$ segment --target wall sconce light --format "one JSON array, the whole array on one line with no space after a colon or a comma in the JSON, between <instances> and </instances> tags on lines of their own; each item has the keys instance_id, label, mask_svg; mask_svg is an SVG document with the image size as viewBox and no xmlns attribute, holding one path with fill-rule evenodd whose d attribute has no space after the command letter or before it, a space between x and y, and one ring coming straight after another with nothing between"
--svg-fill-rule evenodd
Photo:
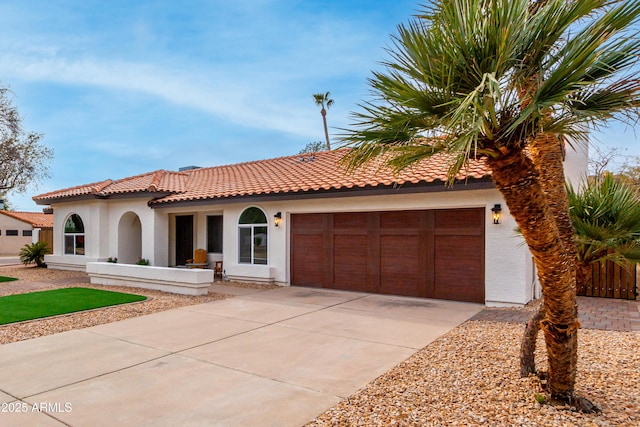
<instances>
[{"instance_id":1,"label":"wall sconce light","mask_svg":"<svg viewBox=\"0 0 640 427\"><path fill-rule=\"evenodd\" d=\"M499 224L500 222L501 213L502 211L501 204L494 204L494 207L491 209L492 213L493 224Z\"/></svg>"},{"instance_id":2,"label":"wall sconce light","mask_svg":"<svg viewBox=\"0 0 640 427\"><path fill-rule=\"evenodd\" d=\"M281 212L277 212L274 216L274 221L275 227L279 227L282 221L282 216Z\"/></svg>"}]
</instances>

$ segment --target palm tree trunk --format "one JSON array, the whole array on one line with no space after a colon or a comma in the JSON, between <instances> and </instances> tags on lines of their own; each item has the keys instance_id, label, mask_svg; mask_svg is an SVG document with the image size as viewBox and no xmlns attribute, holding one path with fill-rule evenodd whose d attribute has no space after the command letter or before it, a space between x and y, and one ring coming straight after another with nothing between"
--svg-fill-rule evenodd
<instances>
[{"instance_id":1,"label":"palm tree trunk","mask_svg":"<svg viewBox=\"0 0 640 427\"><path fill-rule=\"evenodd\" d=\"M326 147L327 151L330 151L331 149L328 131L326 116L326 110L323 108L321 111L322 116L323 120L324 129L326 141Z\"/></svg>"},{"instance_id":2,"label":"palm tree trunk","mask_svg":"<svg viewBox=\"0 0 640 427\"><path fill-rule=\"evenodd\" d=\"M572 270L575 271L575 265L576 253L574 241L574 229L569 213L569 204L566 189L563 160L563 148L558 137L553 134L541 133L529 142L529 155L535 166L539 176L539 182L558 229L563 246L568 255ZM537 336L540 328L540 322L544 317L544 305L541 305L538 311L532 315L526 326L521 345L521 355L520 360L521 376L525 377L536 372L535 365L535 352ZM577 351L576 353L574 363L577 363Z\"/></svg>"},{"instance_id":3,"label":"palm tree trunk","mask_svg":"<svg viewBox=\"0 0 640 427\"><path fill-rule=\"evenodd\" d=\"M543 133L530 141L529 146L529 154L535 166L539 176L539 181L547 200L548 205L556 222L562 243L572 262L573 269L576 252L574 240L575 231L572 220L569 214L569 207L564 170L563 148L561 142L555 134Z\"/></svg>"},{"instance_id":4,"label":"palm tree trunk","mask_svg":"<svg viewBox=\"0 0 640 427\"><path fill-rule=\"evenodd\" d=\"M576 281L577 289L579 289L581 294L585 294L588 284L590 284L592 280L592 264L582 262L578 262L576 266Z\"/></svg>"},{"instance_id":5,"label":"palm tree trunk","mask_svg":"<svg viewBox=\"0 0 640 427\"><path fill-rule=\"evenodd\" d=\"M544 310L542 304L538 310L534 313L526 324L525 331L521 344L520 361L520 369L521 377L527 377L532 374L536 374L535 361L535 357L536 343L541 321L544 317Z\"/></svg>"},{"instance_id":6,"label":"palm tree trunk","mask_svg":"<svg viewBox=\"0 0 640 427\"><path fill-rule=\"evenodd\" d=\"M487 161L497 188L502 194L533 256L538 272L543 294L544 317L540 324L544 332L549 364L549 376L547 388L553 398L572 402L575 383L577 351L577 330L579 326L577 319L575 284L575 275L571 267L572 263L562 243L558 228L547 204L545 195L539 183L539 177L532 161L519 149L515 149L503 157Z\"/></svg>"}]
</instances>

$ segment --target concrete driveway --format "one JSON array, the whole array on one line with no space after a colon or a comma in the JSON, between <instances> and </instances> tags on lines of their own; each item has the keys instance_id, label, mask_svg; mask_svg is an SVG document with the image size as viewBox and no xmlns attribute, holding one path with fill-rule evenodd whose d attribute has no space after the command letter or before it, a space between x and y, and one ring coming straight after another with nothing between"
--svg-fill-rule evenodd
<instances>
[{"instance_id":1,"label":"concrete driveway","mask_svg":"<svg viewBox=\"0 0 640 427\"><path fill-rule=\"evenodd\" d=\"M222 286L216 290L240 294L233 298L177 309L103 325L0 346L0 425L77 426L218 426L299 426L312 419L482 309L481 305L473 304L293 287L262 291Z\"/></svg>"}]
</instances>

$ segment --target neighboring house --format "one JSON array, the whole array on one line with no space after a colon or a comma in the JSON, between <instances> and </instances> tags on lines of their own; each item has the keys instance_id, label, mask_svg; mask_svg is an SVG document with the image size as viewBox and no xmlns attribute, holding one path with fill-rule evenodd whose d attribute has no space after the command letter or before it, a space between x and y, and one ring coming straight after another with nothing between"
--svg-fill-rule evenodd
<instances>
[{"instance_id":1,"label":"neighboring house","mask_svg":"<svg viewBox=\"0 0 640 427\"><path fill-rule=\"evenodd\" d=\"M53 215L50 210L49 213L39 212L17 212L0 210L0 256L17 256L24 245L42 241L46 242L53 248Z\"/></svg>"},{"instance_id":2,"label":"neighboring house","mask_svg":"<svg viewBox=\"0 0 640 427\"><path fill-rule=\"evenodd\" d=\"M472 161L453 187L444 185L447 168L446 157L437 156L397 175L373 165L346 174L339 162L346 151L336 150L231 165L174 172L161 170L114 181L108 180L34 196L36 203L54 206L54 253L45 258L49 268L84 269L87 262L103 261L116 256L119 263L134 263L140 258L149 259L152 266L183 266L197 248L207 249L210 263L220 260L229 279L291 285L299 285L476 302L492 305L528 303L536 293L535 274L530 254L514 231L516 227L501 196L492 183L489 171L482 161ZM586 172L587 156L585 151L569 153L566 163L567 176L574 180ZM498 204L502 210L498 225L493 223L492 210Z\"/></svg>"}]
</instances>

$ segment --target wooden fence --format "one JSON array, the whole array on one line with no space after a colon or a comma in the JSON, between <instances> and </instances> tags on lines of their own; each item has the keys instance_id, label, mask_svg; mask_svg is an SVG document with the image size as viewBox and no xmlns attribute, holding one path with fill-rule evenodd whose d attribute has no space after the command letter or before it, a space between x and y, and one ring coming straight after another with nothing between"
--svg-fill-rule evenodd
<instances>
[{"instance_id":1,"label":"wooden fence","mask_svg":"<svg viewBox=\"0 0 640 427\"><path fill-rule=\"evenodd\" d=\"M610 261L606 262L597 262L592 265L592 275L591 282L583 286L578 287L577 295L582 296L588 296L635 300L637 293L637 285L638 267L634 263L624 267L616 264Z\"/></svg>"},{"instance_id":2,"label":"wooden fence","mask_svg":"<svg viewBox=\"0 0 640 427\"><path fill-rule=\"evenodd\" d=\"M44 242L49 246L50 250L53 250L53 229L49 228L44 228L40 230L39 239L39 241Z\"/></svg>"}]
</instances>

